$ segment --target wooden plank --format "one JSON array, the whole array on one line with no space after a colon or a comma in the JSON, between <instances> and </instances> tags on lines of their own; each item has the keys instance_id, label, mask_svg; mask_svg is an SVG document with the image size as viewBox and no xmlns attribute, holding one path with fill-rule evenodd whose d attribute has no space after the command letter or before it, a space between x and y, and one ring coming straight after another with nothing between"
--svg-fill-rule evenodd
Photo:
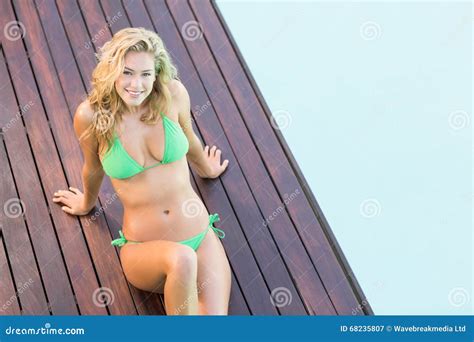
<instances>
[{"instance_id":1,"label":"wooden plank","mask_svg":"<svg viewBox=\"0 0 474 342\"><path fill-rule=\"evenodd\" d=\"M62 27L62 23L57 13L56 7L54 1L36 1L35 3L37 12L47 39L49 48L53 57L57 72L57 77L59 78L64 94L69 94L68 102L69 113L73 114L78 106L83 100L85 96L83 85L81 83L81 78L67 78L73 75L78 75L78 67L74 57L70 51L69 43ZM80 16L76 16L71 20L79 20Z\"/></svg>"},{"instance_id":2,"label":"wooden plank","mask_svg":"<svg viewBox=\"0 0 474 342\"><path fill-rule=\"evenodd\" d=\"M37 117L41 117L44 113L41 106L41 100L38 96L37 91L33 91L30 86L35 87L28 61L21 40L16 44L10 44L4 43L5 48L7 49L6 53L10 56L10 66L17 89L20 89L18 97L22 108L28 109L23 115L29 129L30 137L33 144L34 151L40 151L35 156L42 155L38 160L38 167L41 175L40 179L46 186L50 185L55 175L60 182L60 174L54 174L48 170L48 166L55 171L62 169L58 160L49 160L43 156L48 154L47 150L48 144L53 152L55 149L54 144L48 138L49 127L46 123L40 124L33 120ZM62 270L63 267L57 270L53 268L51 272L55 272L62 278L49 277L47 281L52 282L50 290L57 293L50 298L50 302L56 300L56 297L62 295L61 287L63 282L69 282L67 277ZM61 210L51 206L47 213L48 217L44 222L37 221L33 227L36 230L34 239L36 239L36 235L43 236L44 225L50 224L49 218L49 214L56 218L55 223L58 223L57 219L65 216ZM66 241L72 240L64 230L72 232L79 227L72 219L63 221L66 229L58 229L56 232L62 244ZM16 175L28 183L25 186L28 191L28 197L32 197L30 188L37 190L40 183L35 173L31 178L29 172L26 176L20 174ZM30 163L30 147L22 145L18 153L23 163ZM62 253L52 248L47 243L41 244L41 240L37 241L45 251L56 252L51 258L60 258ZM91 297L88 295L83 297L88 301L83 307L84 311L98 314L106 312L105 310L94 310L89 309ZM72 276L80 264L76 264L71 268L69 268L69 275ZM73 295L70 304L74 309L74 314L78 313ZM71 253L74 255L77 249L72 249L65 254L66 260ZM37 201L44 205L46 202L42 194ZM79 289L87 286L86 282L81 282ZM21 118L17 117L18 124L22 127ZM30 166L31 173L35 172L35 166ZM76 292L77 299L81 299L81 293ZM29 167L21 164L21 167L26 169ZM65 295L66 299L70 299L71 295ZM80 241L74 242L80 247ZM59 305L53 302L52 307ZM23 126L22 134L26 133ZM44 175L49 172L49 178ZM33 125L36 129L31 129ZM55 282L58 284L57 290ZM58 312L53 310L53 314ZM5 10L1 13L7 13ZM6 95L1 98L7 98ZM92 271L92 277L95 277ZM41 149L43 145L45 149ZM47 202L51 205L51 201ZM87 250L85 254L87 257Z\"/></svg>"},{"instance_id":3,"label":"wooden plank","mask_svg":"<svg viewBox=\"0 0 474 342\"><path fill-rule=\"evenodd\" d=\"M100 3L109 24L110 30L112 34L113 34L124 28L130 27L130 25L126 15L126 13L120 1L114 0L107 0L105 1L101 0Z\"/></svg>"},{"instance_id":4,"label":"wooden plank","mask_svg":"<svg viewBox=\"0 0 474 342\"><path fill-rule=\"evenodd\" d=\"M88 93L91 88L91 70L93 70L96 64L96 59L94 55L94 50L91 39L89 36L81 15L81 11L78 6L76 0L61 0L56 3L57 9L59 11L62 24L66 31L71 48L74 52L75 60L79 69ZM42 6L54 7L54 2L50 1L43 1L37 4L41 11ZM54 14L53 8L48 9Z\"/></svg>"},{"instance_id":5,"label":"wooden plank","mask_svg":"<svg viewBox=\"0 0 474 342\"><path fill-rule=\"evenodd\" d=\"M85 20L86 26L90 35L92 44L96 47L96 50L104 45L111 37L110 29L108 23L106 22L99 2L97 1L78 0L78 4L82 12L83 17Z\"/></svg>"},{"instance_id":6,"label":"wooden plank","mask_svg":"<svg viewBox=\"0 0 474 342\"><path fill-rule=\"evenodd\" d=\"M42 276L48 299L52 312L56 314L77 314L77 308L57 239L53 224L50 219L49 211L44 199L40 178L36 172L36 166L49 164L49 159L45 150L35 151L33 157L30 152L29 144L40 146L40 142L47 147L47 141L41 141L42 139L32 131L28 136L21 125L13 125L5 135L5 139L20 198L24 203L26 220L30 237ZM27 92L35 85L31 74L25 70L15 78L13 83L21 107L27 106L30 102L38 110L41 106L40 101L36 100L34 94ZM6 58L11 66L11 71L15 70L16 56L10 54L14 47L21 49L21 40L15 41L4 39L3 44ZM15 18L10 4L3 2L1 15L2 26ZM17 88L19 81L30 77L33 84L21 89ZM26 111L23 116L25 120L30 115L30 111ZM49 129L47 125L42 129ZM35 127L37 134L39 127Z\"/></svg>"},{"instance_id":7,"label":"wooden plank","mask_svg":"<svg viewBox=\"0 0 474 342\"><path fill-rule=\"evenodd\" d=\"M121 27L128 27L132 25L127 18L137 26L144 27L148 29L154 30L153 24L151 22L142 3L129 3L134 5L130 6L126 10L117 2L105 0L101 2L103 8L105 13L106 17L113 18L115 14L113 13L124 13L125 20L121 23ZM232 287L230 299L229 310L229 315L240 315L249 314L249 310L244 299L236 280L234 272L232 272ZM194 189L199 194L199 188L194 180L199 177L191 170L191 182ZM116 33L119 27L111 26L112 34ZM113 8L113 12L111 12Z\"/></svg>"},{"instance_id":8,"label":"wooden plank","mask_svg":"<svg viewBox=\"0 0 474 342\"><path fill-rule=\"evenodd\" d=\"M289 305L277 308L281 312L285 314L301 314L306 312L297 291L292 282L277 250L270 240L268 231L261 231L261 236L254 236L257 221L262 219L248 187L221 127L204 88L181 39L180 28L176 27L165 3L159 0L158 2L147 3L147 7L156 27L172 56L179 56L175 60L181 75L181 79L186 86L190 94L192 103L195 110L194 117L202 135L203 140L210 145L216 144L223 152L224 157L229 160L231 165L221 178L221 182L213 182L212 187L207 186L202 188L203 198L208 202L210 207L216 207L218 212L226 212L225 220L232 219L229 227L231 231L240 233L233 239L227 241L227 252L231 260L241 252L243 248L253 255L257 262L258 272L253 276L249 277L247 272L241 270L246 261L236 260L234 270L240 273L238 279L250 307L271 304L270 288L285 286L292 295L294 301ZM254 303L251 295L255 292L251 288L255 288L255 280L263 284L256 286L260 291L265 288L267 292ZM266 259L275 259L275 267L271 273L268 268L262 275L261 270L266 263ZM250 197L249 201L243 201L243 197ZM200 104L197 110L194 106ZM222 196L218 193L223 190ZM223 184L222 190L218 188ZM228 201L229 209L226 208ZM234 223L236 228L232 228Z\"/></svg>"},{"instance_id":9,"label":"wooden plank","mask_svg":"<svg viewBox=\"0 0 474 342\"><path fill-rule=\"evenodd\" d=\"M307 197L312 198L314 203L319 207L311 191L306 182L298 182L300 177L296 177L291 166L297 165L288 147L284 153L276 136L271 132L276 132L281 141L286 144L280 132L272 129L266 114L260 103L264 101L241 55L237 56L238 49L223 19L214 11L210 3L198 3L191 0L191 5L198 20L202 25L208 42L212 49L218 49L219 53L214 56L223 74L231 92L253 137L260 142L257 146L275 184L281 198L297 189L302 189L306 196L298 196L287 204L288 211L310 255L313 262L318 270L339 314L351 314L359 304L367 300L360 289L351 287L351 283L357 283L343 254L333 236L328 239L325 235L326 230L318 221L314 221L314 216L320 220L324 216L320 210L315 212ZM345 267L341 267L339 259L341 258ZM267 114L272 117L268 107L266 107Z\"/></svg>"},{"instance_id":10,"label":"wooden plank","mask_svg":"<svg viewBox=\"0 0 474 342\"><path fill-rule=\"evenodd\" d=\"M21 204L18 194L15 188L14 180L4 144L4 135L12 125L19 125L23 129L22 123L18 121L18 107L14 95L5 63L3 50L0 46L0 78L4 81L0 89L0 95L2 102L0 109L0 126L6 132L2 134L0 149L0 180L0 202L5 209L0 212L0 223L2 227L2 238L8 252L14 280L22 287L22 284L28 284L27 291L18 292L18 298L23 310L21 313L25 315L49 315L49 309L40 274L36 263L34 254L25 224ZM2 269L6 266L2 263Z\"/></svg>"},{"instance_id":11,"label":"wooden plank","mask_svg":"<svg viewBox=\"0 0 474 342\"><path fill-rule=\"evenodd\" d=\"M0 279L2 279L0 289L0 315L20 315L20 309L18 301L18 298L13 281L12 276L9 265L8 258L6 254L6 248L5 243L3 239L2 227L0 224ZM0 150L1 150L0 154L4 157L7 156L3 148L3 139L0 138ZM4 159L1 157L0 155L0 159Z\"/></svg>"},{"instance_id":12,"label":"wooden plank","mask_svg":"<svg viewBox=\"0 0 474 342\"><path fill-rule=\"evenodd\" d=\"M123 209L119 201L116 201L117 196L107 176L104 180L99 197L101 203L107 203L101 209L104 213L110 230L113 235L117 235L121 225L120 223L123 215ZM150 295L137 289L127 282L127 285L131 291L132 297L140 314L148 314L161 315L165 314L164 309L157 294ZM61 36L56 35L55 41L58 46L58 50L63 51L68 54L68 58L74 58L73 52L69 48L65 36L64 29L60 26L47 26L54 22L58 23L58 14L54 7L50 6L44 14L44 26L47 35L53 29L62 33ZM92 66L88 63L83 63L83 57L86 57L86 53L81 53L85 47L79 46L75 46L73 41L71 47L76 55L78 64L83 64L81 69L83 73L92 74ZM76 68L72 68L65 71L65 76L61 83L66 82L71 79L82 79ZM88 54L93 54L95 46L93 37L75 35L76 41L89 41L91 45L88 48ZM80 96L76 94L71 94L66 91L65 94L66 100L70 103ZM85 88L76 90L85 98ZM57 68L62 71L61 60L58 60ZM100 34L111 35L108 31L101 30ZM86 32L85 28L75 27L81 32ZM94 9L97 14L101 13L99 7ZM56 53L53 52L52 56L55 60ZM77 6L74 10L80 10ZM83 80L87 79L83 74ZM96 21L100 24L100 19ZM101 26L107 28L105 24Z\"/></svg>"},{"instance_id":13,"label":"wooden plank","mask_svg":"<svg viewBox=\"0 0 474 342\"><path fill-rule=\"evenodd\" d=\"M260 211L253 221L255 227L254 234L275 247L292 277L299 291L308 310L321 314L334 314L335 310L321 281L317 272L312 264L302 243L278 196L256 149L255 144L245 126L243 122L221 74L204 39L184 39L185 44L188 49L218 117L215 121L220 122L236 156L248 185L252 189L252 193L244 196L244 200L254 199L255 205ZM196 21L187 3L175 1L168 1L169 8L174 17L177 24L182 30L186 36L185 26ZM273 258L271 254L267 252L262 271L269 270L269 277L274 277L276 262L279 258ZM275 281L272 285L272 289L284 287L289 288ZM274 216L273 220L265 225L265 218ZM259 249L256 244L254 252Z\"/></svg>"},{"instance_id":14,"label":"wooden plank","mask_svg":"<svg viewBox=\"0 0 474 342\"><path fill-rule=\"evenodd\" d=\"M53 65L47 50L38 48L39 43L45 40L33 2L15 2L15 9L29 33L24 38L29 51L37 51L36 55L30 59L38 82L39 91L34 92L41 96L47 112L41 112L27 120L33 128L39 131L34 134L42 134L42 143L53 141L52 133L53 133L66 175L72 184L80 184L80 151L77 140L72 137L68 111ZM120 268L114 248L110 245L111 237L106 225L104 218L99 215L95 221L82 217L80 218L94 263L88 262L82 271L92 271L95 265L102 286L106 289L96 288L88 295L90 307L100 290L113 291L115 301L106 307L114 314L127 314L136 313L130 294ZM46 193L49 201L55 189L62 187L57 177L61 169L59 157L50 151L55 151L54 143L51 142L45 158L54 158L49 165L40 166L41 179L45 184ZM34 83L24 84L30 89L37 89ZM54 219L61 220L68 216L63 213ZM52 210L56 210L59 206L51 202ZM62 249L73 248L73 245L65 245ZM46 114L51 125L51 131L46 120ZM54 180L51 176L51 172L56 172ZM64 178L63 188L67 188L67 184ZM57 225L60 231L64 226ZM79 280L72 277L72 282ZM71 244L76 240L67 242ZM78 277L83 277L83 272ZM63 120L65 116L69 120ZM80 236L79 230L77 236Z\"/></svg>"}]
</instances>

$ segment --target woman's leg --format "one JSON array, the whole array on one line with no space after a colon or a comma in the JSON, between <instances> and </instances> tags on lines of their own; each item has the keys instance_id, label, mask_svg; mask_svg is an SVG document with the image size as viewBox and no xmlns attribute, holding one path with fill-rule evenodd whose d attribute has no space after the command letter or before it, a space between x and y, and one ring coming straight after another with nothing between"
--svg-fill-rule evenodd
<instances>
[{"instance_id":1,"label":"woman's leg","mask_svg":"<svg viewBox=\"0 0 474 342\"><path fill-rule=\"evenodd\" d=\"M224 249L220 240L212 230L210 230L197 250L198 266L197 287L199 306L199 315L227 315L231 288L231 269Z\"/></svg>"},{"instance_id":2,"label":"woman's leg","mask_svg":"<svg viewBox=\"0 0 474 342\"><path fill-rule=\"evenodd\" d=\"M190 247L171 241L155 240L136 244L132 244L128 243L121 248L120 257L123 270L128 281L134 286L140 289L151 292L164 293L165 301L165 307L167 315L194 315L198 314L197 280L197 257L195 251Z\"/></svg>"}]
</instances>

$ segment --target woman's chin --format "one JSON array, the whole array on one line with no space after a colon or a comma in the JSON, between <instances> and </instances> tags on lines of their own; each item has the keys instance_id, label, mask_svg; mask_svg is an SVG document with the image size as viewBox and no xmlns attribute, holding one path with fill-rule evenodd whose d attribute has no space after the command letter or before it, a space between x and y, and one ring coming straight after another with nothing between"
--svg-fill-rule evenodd
<instances>
[{"instance_id":1,"label":"woman's chin","mask_svg":"<svg viewBox=\"0 0 474 342\"><path fill-rule=\"evenodd\" d=\"M142 98L135 99L125 98L127 99L122 98L122 99L127 106L140 106L144 101L144 99Z\"/></svg>"}]
</instances>

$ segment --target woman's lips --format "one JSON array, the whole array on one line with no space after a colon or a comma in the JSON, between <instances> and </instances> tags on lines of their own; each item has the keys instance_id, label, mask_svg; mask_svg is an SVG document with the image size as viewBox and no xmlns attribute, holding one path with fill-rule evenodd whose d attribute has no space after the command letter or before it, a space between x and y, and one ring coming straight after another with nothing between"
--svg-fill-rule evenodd
<instances>
[{"instance_id":1,"label":"woman's lips","mask_svg":"<svg viewBox=\"0 0 474 342\"><path fill-rule=\"evenodd\" d=\"M125 89L127 93L128 93L130 97L134 98L138 98L144 91L133 91Z\"/></svg>"}]
</instances>

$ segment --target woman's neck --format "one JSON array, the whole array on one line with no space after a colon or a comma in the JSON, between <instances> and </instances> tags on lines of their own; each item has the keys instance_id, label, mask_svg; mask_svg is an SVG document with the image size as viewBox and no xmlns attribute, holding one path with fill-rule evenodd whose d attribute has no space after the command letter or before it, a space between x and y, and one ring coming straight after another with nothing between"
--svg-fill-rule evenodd
<instances>
[{"instance_id":1,"label":"woman's neck","mask_svg":"<svg viewBox=\"0 0 474 342\"><path fill-rule=\"evenodd\" d=\"M147 99L140 104L141 105L135 106L130 106L125 103L124 102L125 110L123 114L123 115L130 116L140 116L147 110L148 106L148 99Z\"/></svg>"}]
</instances>

